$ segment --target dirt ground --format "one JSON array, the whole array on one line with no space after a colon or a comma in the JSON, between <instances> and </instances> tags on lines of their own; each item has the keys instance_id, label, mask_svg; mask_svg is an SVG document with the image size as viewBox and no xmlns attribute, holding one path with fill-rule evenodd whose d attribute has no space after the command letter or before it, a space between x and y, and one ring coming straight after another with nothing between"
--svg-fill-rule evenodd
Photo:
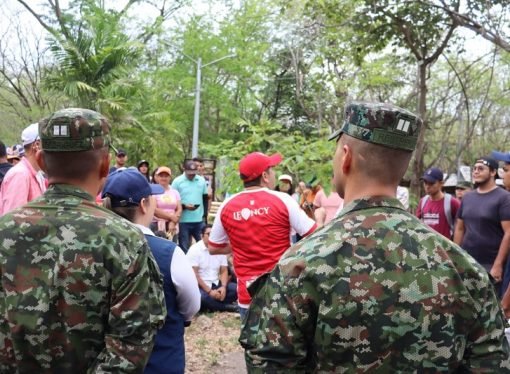
<instances>
[{"instance_id":1,"label":"dirt ground","mask_svg":"<svg viewBox=\"0 0 510 374\"><path fill-rule=\"evenodd\" d=\"M227 313L212 313L200 314L194 318L193 323L185 330L186 360L186 373L198 373L239 374L246 373L244 358L244 352L238 342L240 330L240 318L238 313Z\"/></svg>"}]
</instances>

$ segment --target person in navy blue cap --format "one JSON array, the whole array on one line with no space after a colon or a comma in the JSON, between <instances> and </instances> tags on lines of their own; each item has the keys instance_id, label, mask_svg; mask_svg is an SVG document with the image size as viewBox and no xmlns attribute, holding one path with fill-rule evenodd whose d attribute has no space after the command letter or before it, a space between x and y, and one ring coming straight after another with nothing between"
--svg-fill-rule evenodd
<instances>
[{"instance_id":1,"label":"person in navy blue cap","mask_svg":"<svg viewBox=\"0 0 510 374\"><path fill-rule=\"evenodd\" d=\"M453 235L455 217L460 206L460 202L454 197L442 191L443 185L443 171L436 167L433 167L426 170L421 179L423 183L426 194L420 201L417 208L416 215L421 220L436 231L451 240Z\"/></svg>"},{"instance_id":2,"label":"person in navy blue cap","mask_svg":"<svg viewBox=\"0 0 510 374\"><path fill-rule=\"evenodd\" d=\"M510 280L508 270L504 280L504 271L510 247L510 193L497 186L495 180L498 167L498 162L492 157L480 157L475 162L472 169L472 179L476 189L463 197L457 218L454 241L475 258L489 273L496 288L500 292L500 296L504 293ZM510 317L510 303L509 308L506 312L507 317Z\"/></svg>"},{"instance_id":3,"label":"person in navy blue cap","mask_svg":"<svg viewBox=\"0 0 510 374\"><path fill-rule=\"evenodd\" d=\"M502 178L504 186L507 191L510 191L510 152L505 153L497 151L493 151L491 155L494 159L503 163L502 168L498 169L498 173L501 178Z\"/></svg>"},{"instance_id":4,"label":"person in navy blue cap","mask_svg":"<svg viewBox=\"0 0 510 374\"><path fill-rule=\"evenodd\" d=\"M163 328L159 330L156 336L153 352L145 369L144 373L184 373L185 363L184 329L200 308L200 295L197 280L190 264L183 251L171 241L158 237L149 229L156 207L156 200L152 195L164 193L164 188L158 184L149 184L146 179L135 167L115 171L108 176L103 191L103 205L136 225L145 236L162 275L167 314Z\"/></svg>"}]
</instances>

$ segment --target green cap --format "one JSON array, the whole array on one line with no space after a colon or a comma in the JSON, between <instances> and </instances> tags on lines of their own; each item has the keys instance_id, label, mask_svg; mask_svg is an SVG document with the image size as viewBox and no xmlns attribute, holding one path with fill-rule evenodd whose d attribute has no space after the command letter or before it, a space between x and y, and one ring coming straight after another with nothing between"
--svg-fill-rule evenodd
<instances>
[{"instance_id":1,"label":"green cap","mask_svg":"<svg viewBox=\"0 0 510 374\"><path fill-rule=\"evenodd\" d=\"M69 108L55 112L46 120L42 121L39 125L39 132L43 150L47 151L64 152L89 151L87 150L98 149L111 145L111 140L110 135L111 127L107 120L99 113L91 110L78 108Z\"/></svg>"},{"instance_id":2,"label":"green cap","mask_svg":"<svg viewBox=\"0 0 510 374\"><path fill-rule=\"evenodd\" d=\"M391 104L362 102L353 102L345 106L345 119L342 127L330 136L329 140L337 139L344 133L355 138L368 142L381 145L392 148L410 151L414 151L422 124L422 120L414 114L406 110Z\"/></svg>"}]
</instances>

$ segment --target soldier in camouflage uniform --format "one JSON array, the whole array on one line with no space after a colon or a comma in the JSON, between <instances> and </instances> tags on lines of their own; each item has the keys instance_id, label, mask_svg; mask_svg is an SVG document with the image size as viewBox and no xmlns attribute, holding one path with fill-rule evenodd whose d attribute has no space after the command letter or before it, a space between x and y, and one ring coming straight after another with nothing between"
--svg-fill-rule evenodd
<instances>
[{"instance_id":1,"label":"soldier in camouflage uniform","mask_svg":"<svg viewBox=\"0 0 510 374\"><path fill-rule=\"evenodd\" d=\"M483 268L463 250L428 227L406 211L395 196L398 183L405 172L415 146L422 122L412 113L391 105L355 102L346 106L345 121L341 129L331 137L338 140L333 163L336 190L345 200L345 206L337 218L287 251L272 272L257 280L250 289L254 295L240 338L243 347L249 372L377 372L381 373L408 372L510 372L509 349L504 333L505 322L493 289Z\"/></svg>"},{"instance_id":2,"label":"soldier in camouflage uniform","mask_svg":"<svg viewBox=\"0 0 510 374\"><path fill-rule=\"evenodd\" d=\"M166 314L161 277L143 235L126 220L103 208L96 206L94 199L108 173L109 165L110 126L105 118L96 112L84 109L66 109L55 113L39 126L42 148L37 155L38 164L47 172L50 186L44 195L0 218L0 267L1 273L0 302L0 373L63 373L142 372L152 349L155 330L162 325Z\"/></svg>"}]
</instances>

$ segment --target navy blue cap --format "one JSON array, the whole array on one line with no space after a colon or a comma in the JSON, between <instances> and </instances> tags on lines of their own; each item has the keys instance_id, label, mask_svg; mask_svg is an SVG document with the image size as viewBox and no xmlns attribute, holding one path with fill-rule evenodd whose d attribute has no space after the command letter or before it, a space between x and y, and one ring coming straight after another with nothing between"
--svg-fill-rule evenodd
<instances>
[{"instance_id":1,"label":"navy blue cap","mask_svg":"<svg viewBox=\"0 0 510 374\"><path fill-rule=\"evenodd\" d=\"M493 158L499 161L502 161L510 164L510 152L506 152L492 151L491 156Z\"/></svg>"},{"instance_id":2,"label":"navy blue cap","mask_svg":"<svg viewBox=\"0 0 510 374\"><path fill-rule=\"evenodd\" d=\"M138 206L143 198L145 198L151 195L162 194L164 193L164 188L158 184L149 184L145 176L139 172L136 168L132 167L129 168L116 170L109 175L104 186L102 194L102 198L110 196L112 207L121 207Z\"/></svg>"},{"instance_id":3,"label":"navy blue cap","mask_svg":"<svg viewBox=\"0 0 510 374\"><path fill-rule=\"evenodd\" d=\"M499 165L498 166L498 162L493 158L484 156L477 159L474 164L478 163L482 163L482 164L487 166L492 170L497 170Z\"/></svg>"},{"instance_id":4,"label":"navy blue cap","mask_svg":"<svg viewBox=\"0 0 510 374\"><path fill-rule=\"evenodd\" d=\"M427 169L424 174L420 179L425 181L429 183L435 183L439 181L443 181L443 173L439 168L433 167L428 169Z\"/></svg>"}]
</instances>

